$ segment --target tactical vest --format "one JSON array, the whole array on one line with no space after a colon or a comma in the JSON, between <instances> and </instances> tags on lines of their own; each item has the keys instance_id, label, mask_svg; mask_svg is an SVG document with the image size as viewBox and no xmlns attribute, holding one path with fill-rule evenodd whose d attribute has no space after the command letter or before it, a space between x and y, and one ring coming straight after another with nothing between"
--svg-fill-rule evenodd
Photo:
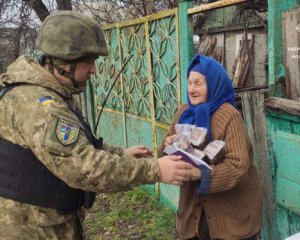
<instances>
[{"instance_id":1,"label":"tactical vest","mask_svg":"<svg viewBox=\"0 0 300 240\"><path fill-rule=\"evenodd\" d=\"M87 192L69 187L65 182L58 178L53 174L38 160L30 149L26 149L21 146L0 138L0 196L9 199L29 204L48 208L52 208L63 211L72 211L81 207L90 208L93 204L95 199L96 193L91 192ZM90 126L84 119L80 111L75 111L74 112L70 106L70 109L78 118L83 125L85 134L90 143L93 144L96 149L102 149L102 138L96 139L92 133ZM32 85L28 83L15 83L0 89L0 101L5 94L13 88L22 85ZM65 100L64 96L52 89L46 88L53 91Z\"/></svg>"}]
</instances>

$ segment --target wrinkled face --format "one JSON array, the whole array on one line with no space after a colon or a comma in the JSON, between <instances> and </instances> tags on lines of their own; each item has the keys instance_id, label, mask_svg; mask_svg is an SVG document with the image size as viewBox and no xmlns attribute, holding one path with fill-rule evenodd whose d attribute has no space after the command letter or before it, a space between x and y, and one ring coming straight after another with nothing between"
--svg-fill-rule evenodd
<instances>
[{"instance_id":1,"label":"wrinkled face","mask_svg":"<svg viewBox=\"0 0 300 240\"><path fill-rule=\"evenodd\" d=\"M207 87L206 80L205 76L197 72L195 72L191 71L188 80L188 94L190 101L192 105L196 105L201 103L205 103L207 100Z\"/></svg>"},{"instance_id":2,"label":"wrinkled face","mask_svg":"<svg viewBox=\"0 0 300 240\"><path fill-rule=\"evenodd\" d=\"M86 86L87 81L90 79L90 75L96 73L95 67L95 63L92 59L91 61L80 62L76 64L75 76L76 82L78 82L80 88L85 88Z\"/></svg>"}]
</instances>

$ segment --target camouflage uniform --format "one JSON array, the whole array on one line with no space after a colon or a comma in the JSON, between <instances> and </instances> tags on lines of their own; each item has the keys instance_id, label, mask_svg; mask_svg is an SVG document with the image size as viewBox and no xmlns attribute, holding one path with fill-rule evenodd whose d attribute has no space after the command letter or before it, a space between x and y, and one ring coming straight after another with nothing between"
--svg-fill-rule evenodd
<instances>
[{"instance_id":1,"label":"camouflage uniform","mask_svg":"<svg viewBox=\"0 0 300 240\"><path fill-rule=\"evenodd\" d=\"M21 56L16 62L9 66L7 73L0 76L0 87L6 84L21 82L29 83L34 85L24 85L16 87L7 93L0 102L0 137L25 148L31 149L35 156L56 176L74 188L95 192L111 192L125 190L136 185L153 183L159 180L159 172L158 161L151 159L137 159L123 155L125 151L105 144L103 150L95 150L86 137L82 129L82 124L71 110L75 110L77 107L72 96L74 90L60 84L54 76L42 67L25 56ZM0 239L65 239L82 239L80 220L80 210L67 213L53 209L34 206L7 199L0 197ZM62 123L68 123L72 128L72 137L65 139L61 139ZM51 89L57 91L67 99L68 103L55 93Z\"/></svg>"}]
</instances>

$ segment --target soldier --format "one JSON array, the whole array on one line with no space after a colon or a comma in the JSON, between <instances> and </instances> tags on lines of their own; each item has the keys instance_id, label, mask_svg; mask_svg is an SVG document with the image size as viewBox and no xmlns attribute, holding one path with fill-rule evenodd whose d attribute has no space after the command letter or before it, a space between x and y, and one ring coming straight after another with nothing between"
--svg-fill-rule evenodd
<instances>
[{"instance_id":1,"label":"soldier","mask_svg":"<svg viewBox=\"0 0 300 240\"><path fill-rule=\"evenodd\" d=\"M100 55L108 55L102 30L93 20L81 14L68 11L62 11L46 18L39 31L37 39L37 45L45 55L40 64L23 55L10 65L6 73L0 76L0 110L0 239L64 239L83 239L80 217L83 207L87 208L92 205L94 198L94 193L122 191L141 184L150 184L159 181L171 184L180 185L191 178L198 178L196 169L174 156L167 156L159 159L147 158L136 159L135 157L148 155L149 150L142 146L134 146L125 151L105 144L99 149L99 142L95 139L74 100L73 95L84 90L90 74L95 73L94 61Z\"/></svg>"}]
</instances>

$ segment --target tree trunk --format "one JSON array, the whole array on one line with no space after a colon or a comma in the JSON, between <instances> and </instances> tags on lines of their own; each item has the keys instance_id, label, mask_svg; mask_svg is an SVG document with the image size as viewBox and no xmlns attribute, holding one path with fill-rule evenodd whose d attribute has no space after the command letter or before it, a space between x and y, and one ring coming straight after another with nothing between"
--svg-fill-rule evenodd
<instances>
[{"instance_id":1,"label":"tree trunk","mask_svg":"<svg viewBox=\"0 0 300 240\"><path fill-rule=\"evenodd\" d=\"M58 8L58 10L72 10L72 7L71 0L56 0Z\"/></svg>"},{"instance_id":2,"label":"tree trunk","mask_svg":"<svg viewBox=\"0 0 300 240\"><path fill-rule=\"evenodd\" d=\"M147 0L146 3L146 11L147 15L153 14L154 2L153 0Z\"/></svg>"},{"instance_id":3,"label":"tree trunk","mask_svg":"<svg viewBox=\"0 0 300 240\"><path fill-rule=\"evenodd\" d=\"M23 2L24 2L33 9L41 21L43 21L50 13L46 6L44 4L42 0L23 0ZM58 10L72 10L72 7L71 0L56 0Z\"/></svg>"},{"instance_id":4,"label":"tree trunk","mask_svg":"<svg viewBox=\"0 0 300 240\"><path fill-rule=\"evenodd\" d=\"M23 2L24 2L33 9L41 21L43 21L49 14L49 12L47 8L42 1L43 0L23 0Z\"/></svg>"}]
</instances>

